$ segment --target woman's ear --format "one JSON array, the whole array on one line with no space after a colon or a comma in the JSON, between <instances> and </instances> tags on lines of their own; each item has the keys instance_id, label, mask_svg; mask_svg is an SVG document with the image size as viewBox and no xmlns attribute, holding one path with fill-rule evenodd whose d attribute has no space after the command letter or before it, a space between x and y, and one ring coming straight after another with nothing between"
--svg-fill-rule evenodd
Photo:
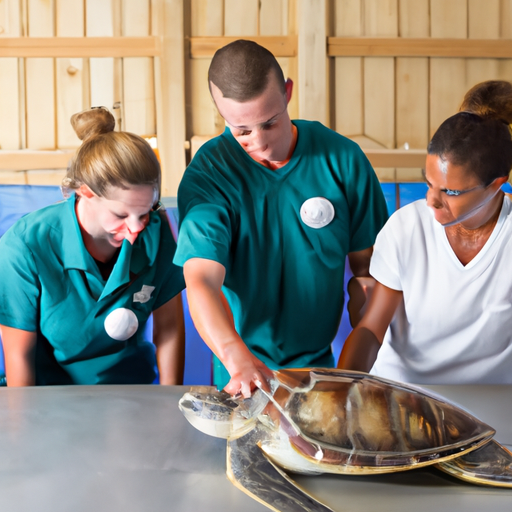
<instances>
[{"instance_id":1,"label":"woman's ear","mask_svg":"<svg viewBox=\"0 0 512 512\"><path fill-rule=\"evenodd\" d=\"M82 184L76 191L77 195L89 198L91 198L95 195L88 185L84 184Z\"/></svg>"}]
</instances>

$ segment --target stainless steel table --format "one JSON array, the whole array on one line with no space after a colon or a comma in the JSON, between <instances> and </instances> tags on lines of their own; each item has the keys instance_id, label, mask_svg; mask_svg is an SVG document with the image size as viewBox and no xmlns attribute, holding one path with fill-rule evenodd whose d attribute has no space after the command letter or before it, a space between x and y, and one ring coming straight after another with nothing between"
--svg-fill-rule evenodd
<instances>
[{"instance_id":1,"label":"stainless steel table","mask_svg":"<svg viewBox=\"0 0 512 512\"><path fill-rule=\"evenodd\" d=\"M0 512L172 512L263 512L267 509L232 486L225 476L225 441L205 436L189 425L178 410L177 402L187 387L131 386L68 387L0 389ZM433 468L371 477L327 476L295 478L301 485L339 512L384 512L389 511L510 512L512 508L512 490L481 487L457 481ZM436 386L431 389L459 403L497 429L496 439L511 448L512 444L512 386Z\"/></svg>"}]
</instances>

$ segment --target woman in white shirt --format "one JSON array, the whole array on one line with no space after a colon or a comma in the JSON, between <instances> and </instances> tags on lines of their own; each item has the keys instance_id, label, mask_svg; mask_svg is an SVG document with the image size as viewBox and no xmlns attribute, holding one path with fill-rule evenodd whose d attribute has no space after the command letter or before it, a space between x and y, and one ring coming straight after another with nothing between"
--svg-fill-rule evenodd
<instances>
[{"instance_id":1,"label":"woman in white shirt","mask_svg":"<svg viewBox=\"0 0 512 512\"><path fill-rule=\"evenodd\" d=\"M422 384L477 383L512 383L512 275L509 270L512 257L512 203L500 188L508 179L512 164L512 140L509 125L512 121L512 84L501 81L492 81L477 85L467 93L460 112L446 120L439 128L428 145L425 174L428 190L426 199L417 201L395 212L377 238L369 270L376 283L365 314L345 342L337 367L365 371L390 379Z\"/></svg>"}]
</instances>

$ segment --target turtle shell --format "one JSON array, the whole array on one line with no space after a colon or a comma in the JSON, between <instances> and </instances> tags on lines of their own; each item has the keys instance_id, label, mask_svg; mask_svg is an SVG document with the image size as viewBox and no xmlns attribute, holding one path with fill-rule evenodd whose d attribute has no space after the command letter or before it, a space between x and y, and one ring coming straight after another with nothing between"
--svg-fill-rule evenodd
<instances>
[{"instance_id":1,"label":"turtle shell","mask_svg":"<svg viewBox=\"0 0 512 512\"><path fill-rule=\"evenodd\" d=\"M278 370L272 383L272 393L267 393L269 403L260 419L269 432L260 442L260 446L273 462L291 471L307 473L346 473L369 474L399 471L446 461L472 451L489 442L495 430L458 406L420 388L376 377L365 373L327 369Z\"/></svg>"}]
</instances>

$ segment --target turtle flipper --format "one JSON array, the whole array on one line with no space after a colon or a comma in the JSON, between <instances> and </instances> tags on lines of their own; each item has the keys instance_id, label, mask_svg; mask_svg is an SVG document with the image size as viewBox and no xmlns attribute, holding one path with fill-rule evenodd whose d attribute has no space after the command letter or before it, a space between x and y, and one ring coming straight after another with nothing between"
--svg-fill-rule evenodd
<instances>
[{"instance_id":1,"label":"turtle flipper","mask_svg":"<svg viewBox=\"0 0 512 512\"><path fill-rule=\"evenodd\" d=\"M227 453L227 476L234 485L253 498L276 512L294 512L301 510L308 512L334 512L331 508L324 505L308 494L289 478L285 472L271 462L258 445L260 428L258 427L241 438L228 440Z\"/></svg>"},{"instance_id":2,"label":"turtle flipper","mask_svg":"<svg viewBox=\"0 0 512 512\"><path fill-rule=\"evenodd\" d=\"M493 440L476 450L472 451L465 455L436 465L441 470L459 479L473 483L483 485L512 488L512 452L494 440Z\"/></svg>"}]
</instances>

